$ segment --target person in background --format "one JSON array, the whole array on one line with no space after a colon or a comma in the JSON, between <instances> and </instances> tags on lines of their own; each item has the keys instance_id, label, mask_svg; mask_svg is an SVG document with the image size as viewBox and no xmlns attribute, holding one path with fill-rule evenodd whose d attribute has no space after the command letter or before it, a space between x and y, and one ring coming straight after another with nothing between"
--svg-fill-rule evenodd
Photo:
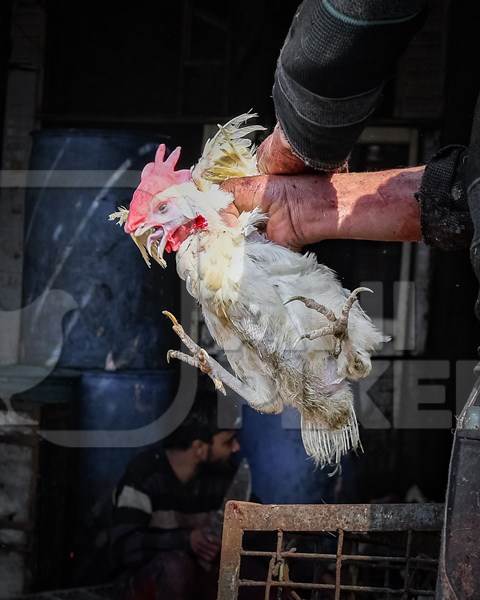
<instances>
[{"instance_id":1,"label":"person in background","mask_svg":"<svg viewBox=\"0 0 480 600\"><path fill-rule=\"evenodd\" d=\"M353 146L379 102L385 81L393 75L396 61L424 21L428 3L424 0L388 1L384 0L305 0L296 13L278 60L273 89L273 98L278 122L273 132L261 145L257 153L260 176L229 180L221 186L235 196L228 219L234 219L242 212L260 206L269 216L265 234L275 242L299 251L304 245L327 239L356 239L386 241L420 241L442 250L470 249L473 270L480 281L480 100L473 121L469 148L455 144L441 149L426 166L369 173L347 173L348 158ZM470 424L480 405L480 378L458 420L451 459L436 599L460 598L467 600L480 599L480 558L476 533L480 527L478 500L480 493L480 434ZM477 299L476 314L480 319L480 303Z\"/></svg>"},{"instance_id":2,"label":"person in background","mask_svg":"<svg viewBox=\"0 0 480 600\"><path fill-rule=\"evenodd\" d=\"M129 600L152 600L156 599L181 600L214 600L216 596L217 568L221 541L208 532L209 512L220 509L226 491L235 471L231 458L240 448L235 431L221 430L217 427L216 394L213 398L202 396L197 399L186 419L175 431L159 444L138 455L129 465L114 493L114 505L110 535L110 553L115 573L121 580L125 598Z\"/></svg>"}]
</instances>

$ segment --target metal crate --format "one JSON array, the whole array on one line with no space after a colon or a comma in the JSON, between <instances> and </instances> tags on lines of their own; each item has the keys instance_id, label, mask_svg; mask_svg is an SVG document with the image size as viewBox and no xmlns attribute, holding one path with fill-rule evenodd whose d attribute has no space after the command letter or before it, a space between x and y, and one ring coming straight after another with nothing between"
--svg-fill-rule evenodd
<instances>
[{"instance_id":1,"label":"metal crate","mask_svg":"<svg viewBox=\"0 0 480 600\"><path fill-rule=\"evenodd\" d=\"M421 600L434 597L443 513L443 504L342 505L262 505L232 501L227 504L225 514L218 594L218 600L237 600L263 598L267 600L378 600L389 599Z\"/></svg>"}]
</instances>

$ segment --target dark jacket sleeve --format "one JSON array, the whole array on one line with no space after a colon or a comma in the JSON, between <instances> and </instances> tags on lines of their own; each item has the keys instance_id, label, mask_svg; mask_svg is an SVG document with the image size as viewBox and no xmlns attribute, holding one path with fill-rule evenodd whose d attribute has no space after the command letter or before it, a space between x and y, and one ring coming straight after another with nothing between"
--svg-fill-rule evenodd
<instances>
[{"instance_id":1,"label":"dark jacket sleeve","mask_svg":"<svg viewBox=\"0 0 480 600\"><path fill-rule=\"evenodd\" d=\"M445 250L464 249L470 245L470 255L473 269L480 282L480 96L479 96L472 125L470 143L468 148L461 146L449 146L441 149L426 166L417 198L420 202L422 233L424 241L431 245ZM480 320L480 294L475 305L476 316Z\"/></svg>"},{"instance_id":2,"label":"dark jacket sleeve","mask_svg":"<svg viewBox=\"0 0 480 600\"><path fill-rule=\"evenodd\" d=\"M110 535L111 557L114 570L133 568L144 565L152 559L158 552L174 550L188 550L190 546L189 539L190 531L182 528L168 529L151 528L150 523L152 511L150 498L147 491L123 484L115 494Z\"/></svg>"},{"instance_id":3,"label":"dark jacket sleeve","mask_svg":"<svg viewBox=\"0 0 480 600\"><path fill-rule=\"evenodd\" d=\"M470 245L470 253L473 268L480 282L480 98L479 96L472 125L469 148L462 146L448 146L441 149L426 166L417 198L420 202L422 233L424 241L428 244L445 250L466 249ZM476 312L480 319L480 303L477 302Z\"/></svg>"},{"instance_id":4,"label":"dark jacket sleeve","mask_svg":"<svg viewBox=\"0 0 480 600\"><path fill-rule=\"evenodd\" d=\"M367 119L377 106L385 80L392 75L396 61L424 20L426 0L406 0L400 3L383 0L366 0L358 3L347 0L305 0L295 16L278 60L273 91L273 96L277 118L285 135L296 154L308 165L321 170L334 170L343 166Z\"/></svg>"},{"instance_id":5,"label":"dark jacket sleeve","mask_svg":"<svg viewBox=\"0 0 480 600\"><path fill-rule=\"evenodd\" d=\"M459 250L468 248L473 233L472 220L467 200L467 183L465 178L469 152L464 146L456 145L442 147L426 166L419 192L415 195L420 204L421 225L423 241L429 245L444 250Z\"/></svg>"}]
</instances>

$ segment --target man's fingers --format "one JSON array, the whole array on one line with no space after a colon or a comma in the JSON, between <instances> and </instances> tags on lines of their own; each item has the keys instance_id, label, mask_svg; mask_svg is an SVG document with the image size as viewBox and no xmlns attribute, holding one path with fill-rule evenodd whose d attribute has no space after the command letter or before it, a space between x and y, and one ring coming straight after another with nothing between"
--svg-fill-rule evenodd
<instances>
[{"instance_id":1,"label":"man's fingers","mask_svg":"<svg viewBox=\"0 0 480 600\"><path fill-rule=\"evenodd\" d=\"M214 554L205 552L205 553L200 554L200 558L208 562L212 562L215 558L216 557L216 553Z\"/></svg>"},{"instance_id":2,"label":"man's fingers","mask_svg":"<svg viewBox=\"0 0 480 600\"><path fill-rule=\"evenodd\" d=\"M216 543L207 540L203 540L199 545L199 553L202 558L209 561L214 559L218 553L220 549L220 545Z\"/></svg>"},{"instance_id":3,"label":"man's fingers","mask_svg":"<svg viewBox=\"0 0 480 600\"><path fill-rule=\"evenodd\" d=\"M219 211L219 213L224 221L229 227L233 227L237 225L239 214L239 212L234 203L232 203L225 208Z\"/></svg>"},{"instance_id":4,"label":"man's fingers","mask_svg":"<svg viewBox=\"0 0 480 600\"><path fill-rule=\"evenodd\" d=\"M208 561L212 561L218 554L220 548L216 547L215 549L206 548L201 545L200 544L196 550L195 549L195 554L201 558Z\"/></svg>"},{"instance_id":5,"label":"man's fingers","mask_svg":"<svg viewBox=\"0 0 480 600\"><path fill-rule=\"evenodd\" d=\"M215 546L213 547L209 547L202 550L203 554L212 558L214 558L218 553L220 548L219 546Z\"/></svg>"},{"instance_id":6,"label":"man's fingers","mask_svg":"<svg viewBox=\"0 0 480 600\"><path fill-rule=\"evenodd\" d=\"M212 550L214 551L219 549L220 544L220 540L214 536L210 534L202 532L202 536L200 540L200 544L207 549Z\"/></svg>"},{"instance_id":7,"label":"man's fingers","mask_svg":"<svg viewBox=\"0 0 480 600\"><path fill-rule=\"evenodd\" d=\"M209 551L214 551L218 549L219 547L219 543L205 539L201 542L201 544L202 548Z\"/></svg>"},{"instance_id":8,"label":"man's fingers","mask_svg":"<svg viewBox=\"0 0 480 600\"><path fill-rule=\"evenodd\" d=\"M233 178L221 183L221 189L234 195L234 203L239 213L252 210L261 203L262 197L261 191L264 186L264 177L260 176L253 176L255 177Z\"/></svg>"},{"instance_id":9,"label":"man's fingers","mask_svg":"<svg viewBox=\"0 0 480 600\"><path fill-rule=\"evenodd\" d=\"M270 134L260 145L257 150L257 164L258 170L262 173L268 174L271 160L271 146L272 142L273 134Z\"/></svg>"},{"instance_id":10,"label":"man's fingers","mask_svg":"<svg viewBox=\"0 0 480 600\"><path fill-rule=\"evenodd\" d=\"M304 162L294 154L279 125L277 124L272 134L267 137L257 150L257 165L260 172L266 174L276 174L281 175L298 174L310 172L310 168L306 166Z\"/></svg>"}]
</instances>

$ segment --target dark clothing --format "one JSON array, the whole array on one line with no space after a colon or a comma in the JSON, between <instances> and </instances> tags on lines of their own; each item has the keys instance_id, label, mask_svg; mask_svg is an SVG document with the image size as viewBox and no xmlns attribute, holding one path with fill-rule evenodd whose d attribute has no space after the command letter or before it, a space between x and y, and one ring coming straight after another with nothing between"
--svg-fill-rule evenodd
<instances>
[{"instance_id":1,"label":"dark clothing","mask_svg":"<svg viewBox=\"0 0 480 600\"><path fill-rule=\"evenodd\" d=\"M273 93L277 118L294 152L308 165L321 170L335 170L344 164L367 119L378 105L384 83L393 73L396 61L423 22L425 14L425 0L388 1L384 0L373 0L358 2L343 0L305 0L295 16L278 60Z\"/></svg>"},{"instance_id":2,"label":"dark clothing","mask_svg":"<svg viewBox=\"0 0 480 600\"><path fill-rule=\"evenodd\" d=\"M463 146L448 146L441 149L430 161L427 165L417 197L420 203L422 237L425 243L434 247L449 251L468 248L472 237L473 227L467 200L467 187L465 181L465 168L468 155L467 149Z\"/></svg>"},{"instance_id":3,"label":"dark clothing","mask_svg":"<svg viewBox=\"0 0 480 600\"><path fill-rule=\"evenodd\" d=\"M111 554L116 571L133 570L149 563L159 552L172 551L190 552L190 544L189 540L192 529L204 526L208 523L209 513L220 508L234 470L221 475L203 471L187 483L180 482L175 475L163 450L157 447L146 451L137 456L130 464L125 475L120 482L115 492L111 534Z\"/></svg>"}]
</instances>

